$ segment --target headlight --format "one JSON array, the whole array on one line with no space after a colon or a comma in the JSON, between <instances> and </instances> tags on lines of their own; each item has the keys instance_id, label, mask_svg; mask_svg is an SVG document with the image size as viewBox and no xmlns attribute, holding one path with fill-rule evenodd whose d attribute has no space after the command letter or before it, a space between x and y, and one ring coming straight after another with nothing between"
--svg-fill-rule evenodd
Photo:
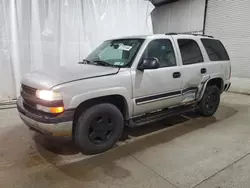
<instances>
[{"instance_id":1,"label":"headlight","mask_svg":"<svg viewBox=\"0 0 250 188\"><path fill-rule=\"evenodd\" d=\"M54 91L44 90L37 90L36 93L36 97L43 100L49 101L60 100L62 99L60 93L52 92Z\"/></svg>"}]
</instances>

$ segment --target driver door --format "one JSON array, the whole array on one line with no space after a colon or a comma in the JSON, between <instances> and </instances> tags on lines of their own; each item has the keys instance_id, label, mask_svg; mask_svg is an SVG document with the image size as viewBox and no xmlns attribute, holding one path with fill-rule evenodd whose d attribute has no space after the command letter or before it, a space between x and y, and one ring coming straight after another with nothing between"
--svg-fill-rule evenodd
<instances>
[{"instance_id":1,"label":"driver door","mask_svg":"<svg viewBox=\"0 0 250 188\"><path fill-rule=\"evenodd\" d=\"M156 39L149 42L144 51L142 58L153 57L158 59L160 64L160 68L156 69L145 69L141 71L137 69L132 72L133 91L134 105L134 116L136 116L148 112L160 109L169 107L180 104L182 100L181 89L182 81L180 72L180 68L177 64L177 60L176 51L173 45L172 38L166 38L162 39Z\"/></svg>"}]
</instances>

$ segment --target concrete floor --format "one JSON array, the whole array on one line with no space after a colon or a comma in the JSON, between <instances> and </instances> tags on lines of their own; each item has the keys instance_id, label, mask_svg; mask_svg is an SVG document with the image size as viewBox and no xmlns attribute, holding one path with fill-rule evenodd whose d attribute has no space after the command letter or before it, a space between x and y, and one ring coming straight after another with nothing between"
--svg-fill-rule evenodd
<instances>
[{"instance_id":1,"label":"concrete floor","mask_svg":"<svg viewBox=\"0 0 250 188\"><path fill-rule=\"evenodd\" d=\"M229 93L223 94L221 106L215 116L208 118L198 117L193 113L172 117L158 123L134 129L126 129L122 139L114 149L97 156L83 156L68 138L51 138L29 131L19 118L15 109L5 110L0 110L0 187L7 188L40 188L49 187L53 188L80 187L96 188L100 187L119 188L143 187L164 188L212 188L221 188L230 187L249 188L250 182L250 112L250 96L239 95Z\"/></svg>"}]
</instances>

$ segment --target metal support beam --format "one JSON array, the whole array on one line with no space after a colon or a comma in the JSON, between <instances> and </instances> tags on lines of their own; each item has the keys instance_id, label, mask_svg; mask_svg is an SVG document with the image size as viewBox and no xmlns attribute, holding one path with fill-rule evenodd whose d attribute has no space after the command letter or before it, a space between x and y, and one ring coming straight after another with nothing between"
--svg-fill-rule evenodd
<instances>
[{"instance_id":1,"label":"metal support beam","mask_svg":"<svg viewBox=\"0 0 250 188\"><path fill-rule=\"evenodd\" d=\"M203 36L205 33L205 28L206 24L207 12L208 0L206 0L205 3L205 8L204 15L203 28Z\"/></svg>"}]
</instances>

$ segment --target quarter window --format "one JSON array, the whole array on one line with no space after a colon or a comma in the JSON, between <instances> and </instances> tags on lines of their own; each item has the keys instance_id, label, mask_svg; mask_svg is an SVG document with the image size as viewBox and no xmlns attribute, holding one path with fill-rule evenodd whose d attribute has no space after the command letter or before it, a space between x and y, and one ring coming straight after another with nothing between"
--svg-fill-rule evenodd
<instances>
[{"instance_id":1,"label":"quarter window","mask_svg":"<svg viewBox=\"0 0 250 188\"><path fill-rule=\"evenodd\" d=\"M183 64L183 65L187 65L199 63L203 62L203 57L200 49L196 41L189 39L180 39L179 38L178 43L180 50L182 58Z\"/></svg>"},{"instance_id":2,"label":"quarter window","mask_svg":"<svg viewBox=\"0 0 250 188\"><path fill-rule=\"evenodd\" d=\"M176 62L174 50L172 44L172 42L168 39L157 39L150 42L147 47L143 54L143 58L153 57L158 59L160 64L160 67L167 67L176 66Z\"/></svg>"},{"instance_id":3,"label":"quarter window","mask_svg":"<svg viewBox=\"0 0 250 188\"><path fill-rule=\"evenodd\" d=\"M228 61L229 59L229 57L226 51L226 50L222 44L219 40L209 39L201 39L202 42L204 46L209 57L210 61Z\"/></svg>"}]
</instances>

